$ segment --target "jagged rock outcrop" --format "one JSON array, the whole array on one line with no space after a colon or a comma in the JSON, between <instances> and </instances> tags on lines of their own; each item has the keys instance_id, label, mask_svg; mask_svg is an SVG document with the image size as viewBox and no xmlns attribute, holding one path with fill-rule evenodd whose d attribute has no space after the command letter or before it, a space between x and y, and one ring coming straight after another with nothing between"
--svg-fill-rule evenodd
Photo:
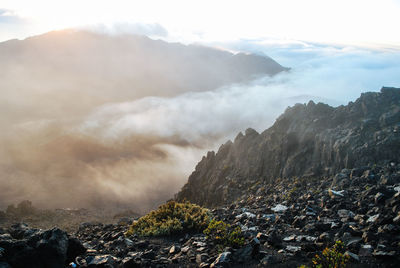
<instances>
[{"instance_id":1,"label":"jagged rock outcrop","mask_svg":"<svg viewBox=\"0 0 400 268\"><path fill-rule=\"evenodd\" d=\"M252 129L247 129L244 135L240 132L233 142L229 141L220 147L217 153L209 152L198 164L189 178L188 182L177 195L178 200L185 199L202 205L213 206L231 202L237 198L245 191L259 182L270 182L279 177L285 178L307 176L326 176L334 174L345 168L351 168L391 162L400 163L400 89L383 87L380 92L363 93L356 101L336 108L320 103L316 104L311 101L307 104L298 104L287 109L276 121L274 125L260 134Z\"/></svg>"}]
</instances>

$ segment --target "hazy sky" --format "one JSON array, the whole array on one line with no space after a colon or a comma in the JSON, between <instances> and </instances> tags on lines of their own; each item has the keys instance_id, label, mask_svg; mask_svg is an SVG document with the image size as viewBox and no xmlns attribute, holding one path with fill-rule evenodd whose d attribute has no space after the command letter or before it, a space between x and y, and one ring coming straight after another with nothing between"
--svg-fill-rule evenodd
<instances>
[{"instance_id":1,"label":"hazy sky","mask_svg":"<svg viewBox=\"0 0 400 268\"><path fill-rule=\"evenodd\" d=\"M282 39L292 39L317 42L369 46L392 46L400 47L400 36L397 29L400 24L400 0L394 0L281 0L277 1L257 0L238 1L230 0L220 0L216 1L208 0L195 1L185 0L164 0L130 1L116 0L112 1L90 0L70 0L66 1L46 0L0 0L0 41L15 38L22 38L60 28L93 25L99 24L104 25L140 23L145 24L161 24L177 41L221 41L236 40L240 38L257 38L272 37Z\"/></svg>"}]
</instances>

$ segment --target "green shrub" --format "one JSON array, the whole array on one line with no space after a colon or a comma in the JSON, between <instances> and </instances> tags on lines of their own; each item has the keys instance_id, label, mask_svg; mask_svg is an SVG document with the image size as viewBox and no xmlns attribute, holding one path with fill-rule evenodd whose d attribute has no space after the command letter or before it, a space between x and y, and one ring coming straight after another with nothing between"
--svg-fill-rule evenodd
<instances>
[{"instance_id":1,"label":"green shrub","mask_svg":"<svg viewBox=\"0 0 400 268\"><path fill-rule=\"evenodd\" d=\"M230 225L222 221L217 221L213 219L209 224L207 228L204 230L204 234L206 234L208 238L212 240L217 246L222 246L239 247L244 244L244 238L242 233L240 227L236 227L234 228Z\"/></svg>"},{"instance_id":2,"label":"green shrub","mask_svg":"<svg viewBox=\"0 0 400 268\"><path fill-rule=\"evenodd\" d=\"M206 209L194 204L188 202L180 203L173 201L171 201L161 206L156 210L152 211L148 214L142 217L137 221L132 224L126 234L129 235L137 234L141 236L160 236L176 234L184 232L200 232L205 229L210 221L209 211Z\"/></svg>"},{"instance_id":3,"label":"green shrub","mask_svg":"<svg viewBox=\"0 0 400 268\"><path fill-rule=\"evenodd\" d=\"M322 253L320 257L320 255L316 255L312 260L312 267L319 268L345 268L347 263L349 259L349 257L344 254L345 250L344 243L340 241L336 241L336 243L330 248L325 248ZM308 266L303 265L299 267L301 268L305 268Z\"/></svg>"},{"instance_id":4,"label":"green shrub","mask_svg":"<svg viewBox=\"0 0 400 268\"><path fill-rule=\"evenodd\" d=\"M295 195L297 195L298 188L295 185L294 187L287 191L287 193L284 197L284 199L288 201L293 201L291 200L295 199Z\"/></svg>"}]
</instances>

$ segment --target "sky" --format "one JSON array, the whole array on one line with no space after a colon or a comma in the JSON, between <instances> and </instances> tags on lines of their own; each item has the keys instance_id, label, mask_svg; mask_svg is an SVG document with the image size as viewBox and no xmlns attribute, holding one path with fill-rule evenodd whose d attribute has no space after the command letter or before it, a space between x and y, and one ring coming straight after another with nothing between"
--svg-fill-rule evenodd
<instances>
[{"instance_id":1,"label":"sky","mask_svg":"<svg viewBox=\"0 0 400 268\"><path fill-rule=\"evenodd\" d=\"M192 42L231 41L243 38L249 39L256 38L276 38L282 40L301 40L311 42L342 44L375 47L400 47L400 36L397 32L400 24L400 0L281 0L277 1L255 0L240 1L230 0L221 0L217 1L207 0L198 1L174 0L123 1L75 0L64 1L46 0L0 0L0 41L16 38L23 38L52 30L73 27L84 27L98 25L109 27L116 24L156 24L163 26L174 40Z\"/></svg>"}]
</instances>

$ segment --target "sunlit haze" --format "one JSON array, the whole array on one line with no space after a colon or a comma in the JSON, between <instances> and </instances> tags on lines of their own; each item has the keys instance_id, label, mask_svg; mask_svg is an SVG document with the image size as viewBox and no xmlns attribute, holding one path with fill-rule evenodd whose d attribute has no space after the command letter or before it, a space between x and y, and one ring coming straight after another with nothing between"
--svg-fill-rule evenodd
<instances>
[{"instance_id":1,"label":"sunlit haze","mask_svg":"<svg viewBox=\"0 0 400 268\"><path fill-rule=\"evenodd\" d=\"M84 27L98 25L109 26L114 24L155 23L162 25L175 40L192 41L222 41L242 39L272 37L282 39L292 39L327 43L360 45L365 46L400 46L400 35L397 34L400 23L400 1L394 0L356 0L352 1L340 0L305 0L259 1L255 0L243 1L182 1L177 0L167 1L102 1L94 0L80 1L76 0L64 1L58 1L2 0L0 4L0 40L25 37L57 29L73 27Z\"/></svg>"}]
</instances>

